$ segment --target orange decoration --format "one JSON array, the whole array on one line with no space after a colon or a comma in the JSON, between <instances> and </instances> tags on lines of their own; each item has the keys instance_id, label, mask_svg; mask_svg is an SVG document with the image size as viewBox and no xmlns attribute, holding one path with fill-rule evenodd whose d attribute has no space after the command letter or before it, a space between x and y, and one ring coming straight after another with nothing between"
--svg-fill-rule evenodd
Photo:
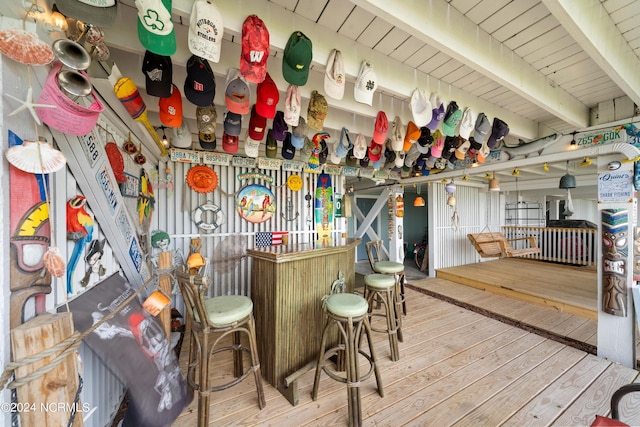
<instances>
[{"instance_id":1,"label":"orange decoration","mask_svg":"<svg viewBox=\"0 0 640 427\"><path fill-rule=\"evenodd\" d=\"M194 192L205 193L211 192L217 188L218 182L218 177L215 171L209 167L204 165L199 165L191 168L187 174L186 179L188 184Z\"/></svg>"}]
</instances>

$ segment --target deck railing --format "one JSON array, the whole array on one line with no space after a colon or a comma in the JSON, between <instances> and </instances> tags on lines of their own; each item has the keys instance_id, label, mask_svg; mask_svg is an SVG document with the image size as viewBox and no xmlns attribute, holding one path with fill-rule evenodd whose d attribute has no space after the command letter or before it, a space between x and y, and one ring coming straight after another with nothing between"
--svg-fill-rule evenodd
<instances>
[{"instance_id":1,"label":"deck railing","mask_svg":"<svg viewBox=\"0 0 640 427\"><path fill-rule=\"evenodd\" d=\"M590 266L596 266L597 246L596 234L598 229L588 228L533 227L529 226L503 226L503 234L510 239L534 236L541 250L540 254L527 256L529 258L566 264ZM523 248L529 243L525 240L516 240L511 243L516 249Z\"/></svg>"}]
</instances>

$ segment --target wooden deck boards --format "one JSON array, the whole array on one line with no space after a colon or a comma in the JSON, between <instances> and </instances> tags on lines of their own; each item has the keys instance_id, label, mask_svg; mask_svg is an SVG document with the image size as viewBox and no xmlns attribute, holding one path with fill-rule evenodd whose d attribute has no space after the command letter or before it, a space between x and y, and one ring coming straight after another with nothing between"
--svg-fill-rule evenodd
<instances>
[{"instance_id":1,"label":"wooden deck boards","mask_svg":"<svg viewBox=\"0 0 640 427\"><path fill-rule=\"evenodd\" d=\"M624 367L526 329L425 294L429 291L472 305L521 323L528 322L538 328L546 328L555 334L595 346L596 324L594 320L558 310L553 304L539 303L533 304L525 298L519 300L437 278L410 282L407 292L408 315L403 319L404 342L400 343L400 360L392 363L385 333L374 333L374 342L383 380L384 398L378 395L373 377L363 383L361 389L364 426L495 426L590 425L596 414L608 415L610 396L620 385L640 380L637 370ZM211 394L210 426L312 426L347 425L346 386L322 375L317 402L310 399L314 370L300 378L300 403L294 407L270 385L264 383L267 405L262 411L258 408L255 387L252 377L227 390ZM623 420L633 425L640 425L640 396L631 396L623 404ZM174 423L172 427L194 427L196 423L197 397ZM214 377L227 379L232 366L229 359L210 369ZM180 362L185 365L187 353L185 344ZM554 286L563 288L561 281L555 275Z\"/></svg>"}]
</instances>

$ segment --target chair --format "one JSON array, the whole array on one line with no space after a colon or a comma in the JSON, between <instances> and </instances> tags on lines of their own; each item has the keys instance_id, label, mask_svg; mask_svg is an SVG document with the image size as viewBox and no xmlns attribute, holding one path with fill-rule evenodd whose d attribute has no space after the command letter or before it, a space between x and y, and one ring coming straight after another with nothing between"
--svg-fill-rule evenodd
<instances>
[{"instance_id":1,"label":"chair","mask_svg":"<svg viewBox=\"0 0 640 427\"><path fill-rule=\"evenodd\" d=\"M405 271L403 263L386 260L382 260L381 256L383 244L381 240L371 241L366 243L366 249L371 268L374 273L385 274L394 276L395 280L395 300L396 306L395 313L398 318L398 339L401 343L403 339L401 331L402 314L407 315L405 293Z\"/></svg>"},{"instance_id":2,"label":"chair","mask_svg":"<svg viewBox=\"0 0 640 427\"><path fill-rule=\"evenodd\" d=\"M241 382L253 371L260 410L266 406L258 355L253 314L253 302L248 296L233 295L204 298L204 292L207 286L206 279L177 270L176 275L185 304L187 313L187 328L191 331L187 380L191 390L198 390L198 427L208 426L209 404L210 392L224 390ZM209 376L209 366L212 356L223 351L232 351L234 363L234 379L224 384L211 386ZM249 355L251 366L244 371L243 367L243 351ZM232 334L232 344L219 346L224 338ZM248 341L249 348L241 343L241 334L245 334ZM195 372L199 367L199 373L197 382Z\"/></svg>"},{"instance_id":3,"label":"chair","mask_svg":"<svg viewBox=\"0 0 640 427\"><path fill-rule=\"evenodd\" d=\"M379 396L384 397L383 387L374 349L368 317L368 303L361 295L342 293L338 293L327 296L323 304L327 318L323 331L312 393L312 398L315 402L317 397L321 374L323 371L334 380L347 384L349 426L362 426L362 414L360 398L360 383L375 374ZM329 368L325 362L336 355L339 360L344 360L343 367L346 372L345 376L337 374L338 366L335 371ZM325 351L326 344L334 325L338 326L340 342L335 346ZM368 360L370 367L367 373L361 376L359 370L359 355L363 356ZM363 331L366 335L369 348L369 355L361 349Z\"/></svg>"},{"instance_id":4,"label":"chair","mask_svg":"<svg viewBox=\"0 0 640 427\"><path fill-rule=\"evenodd\" d=\"M605 417L598 415L590 427L629 427L629 425L623 422L619 421L619 403L624 396L630 393L640 391L640 383L632 383L621 386L618 390L616 390L611 398L611 417Z\"/></svg>"},{"instance_id":5,"label":"chair","mask_svg":"<svg viewBox=\"0 0 640 427\"><path fill-rule=\"evenodd\" d=\"M386 321L386 328L376 328L372 326L372 330L378 332L384 332L388 334L390 349L390 356L392 361L396 361L400 359L398 344L398 336L401 332L398 323L398 317L395 313L396 306L395 302L395 280L392 276L376 273L365 275L364 280L365 285L364 292L364 297L367 301L368 305L368 311L369 323L372 323L371 317L376 316L385 317ZM374 306L376 303L383 306L384 312L374 312Z\"/></svg>"}]
</instances>

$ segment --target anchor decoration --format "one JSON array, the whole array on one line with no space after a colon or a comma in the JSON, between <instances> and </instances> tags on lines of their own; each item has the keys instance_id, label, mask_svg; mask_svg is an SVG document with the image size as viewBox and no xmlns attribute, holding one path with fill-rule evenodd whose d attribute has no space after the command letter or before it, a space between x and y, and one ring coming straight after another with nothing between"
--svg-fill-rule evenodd
<instances>
[{"instance_id":1,"label":"anchor decoration","mask_svg":"<svg viewBox=\"0 0 640 427\"><path fill-rule=\"evenodd\" d=\"M297 210L294 215L294 210L293 201L291 197L287 197L286 202L286 213L281 213L281 217L286 221L289 222L297 220L299 216L299 212Z\"/></svg>"}]
</instances>

